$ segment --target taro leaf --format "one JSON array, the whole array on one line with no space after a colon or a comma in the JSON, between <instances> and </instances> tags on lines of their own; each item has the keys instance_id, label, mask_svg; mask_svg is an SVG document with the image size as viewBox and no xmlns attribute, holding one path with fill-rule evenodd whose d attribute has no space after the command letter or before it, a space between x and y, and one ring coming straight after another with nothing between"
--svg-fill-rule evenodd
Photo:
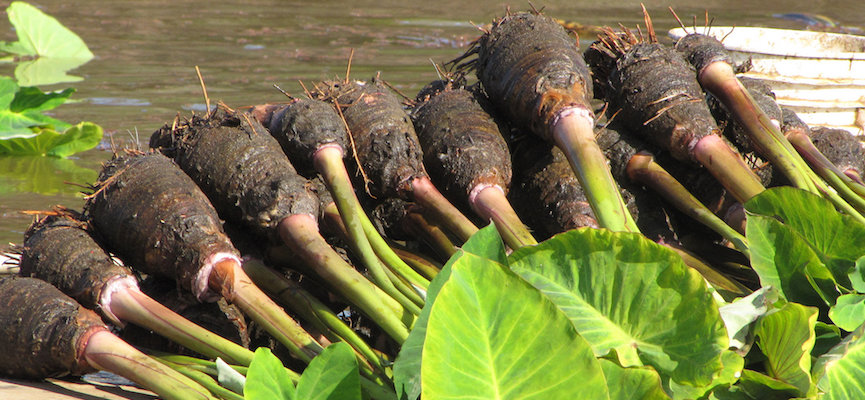
<instances>
[{"instance_id":1,"label":"taro leaf","mask_svg":"<svg viewBox=\"0 0 865 400\"><path fill-rule=\"evenodd\" d=\"M50 85L60 83L77 82L83 80L81 76L70 75L66 73L86 63L90 60L89 59L77 58L59 58L41 57L34 60L20 61L16 67L14 74L20 85L25 86L35 86Z\"/></svg>"},{"instance_id":2,"label":"taro leaf","mask_svg":"<svg viewBox=\"0 0 865 400\"><path fill-rule=\"evenodd\" d=\"M770 377L751 370L743 370L740 378L737 384L728 388L720 388L712 393L709 399L728 400L784 400L796 397L799 392L797 388L779 380Z\"/></svg>"},{"instance_id":3,"label":"taro leaf","mask_svg":"<svg viewBox=\"0 0 865 400\"><path fill-rule=\"evenodd\" d=\"M65 157L78 152L90 149L99 144L103 134L102 128L92 123L83 122L69 128L62 135L51 129L44 128L39 130L35 136L26 138L22 137L0 140L0 155L46 155L58 157Z\"/></svg>"},{"instance_id":4,"label":"taro leaf","mask_svg":"<svg viewBox=\"0 0 865 400\"><path fill-rule=\"evenodd\" d=\"M853 269L849 272L848 276L851 281L852 288L859 293L865 293L865 254L856 261Z\"/></svg>"},{"instance_id":5,"label":"taro leaf","mask_svg":"<svg viewBox=\"0 0 865 400\"><path fill-rule=\"evenodd\" d=\"M21 138L32 137L36 135L30 127L45 126L52 126L56 129L63 130L68 128L69 124L41 114L41 111L51 109L64 102L75 90L69 89L59 92L50 92L44 93L40 90L35 88L20 88L12 78L6 77L0 77L0 139Z\"/></svg>"},{"instance_id":6,"label":"taro leaf","mask_svg":"<svg viewBox=\"0 0 865 400\"><path fill-rule=\"evenodd\" d=\"M865 324L852 332L838 345L815 361L812 373L817 385L818 390L823 393L822 399L826 400L845 399L865 399L865 334Z\"/></svg>"},{"instance_id":7,"label":"taro leaf","mask_svg":"<svg viewBox=\"0 0 865 400\"><path fill-rule=\"evenodd\" d=\"M751 265L760 278L761 286L772 286L778 288L780 294L787 300L824 309L839 295L832 275L809 246L789 227L780 223L775 218L749 214L746 224L747 237L751 246Z\"/></svg>"},{"instance_id":8,"label":"taro leaf","mask_svg":"<svg viewBox=\"0 0 865 400\"><path fill-rule=\"evenodd\" d=\"M773 287L769 286L760 289L745 297L736 300L719 308L720 315L725 324L730 342L729 346L733 349L737 350L739 354L744 356L750 348L751 328L751 324L768 311L772 305L777 299L777 292Z\"/></svg>"},{"instance_id":9,"label":"taro leaf","mask_svg":"<svg viewBox=\"0 0 865 400\"><path fill-rule=\"evenodd\" d=\"M10 22L14 27L18 37L18 42L12 43L0 43L0 51L8 52L21 55L34 55L42 57L83 59L87 60L92 59L93 55L81 38L64 26L54 18L45 14L33 6L23 2L15 1L6 9Z\"/></svg>"},{"instance_id":10,"label":"taro leaf","mask_svg":"<svg viewBox=\"0 0 865 400\"><path fill-rule=\"evenodd\" d=\"M296 399L313 400L344 400L361 399L361 392L360 379L357 360L353 351L349 345L343 342L337 342L329 346L311 361L309 365L304 371L297 385L295 395Z\"/></svg>"},{"instance_id":11,"label":"taro leaf","mask_svg":"<svg viewBox=\"0 0 865 400\"><path fill-rule=\"evenodd\" d=\"M540 292L499 263L466 253L453 263L450 279L442 286L429 315L421 369L422 399L484 398L491 399L608 399L607 387L602 370L590 347L576 331L566 316Z\"/></svg>"},{"instance_id":12,"label":"taro leaf","mask_svg":"<svg viewBox=\"0 0 865 400\"><path fill-rule=\"evenodd\" d=\"M665 378L663 383L668 389L674 399L679 400L703 398L706 393L719 387L727 387L736 382L743 371L745 359L732 350L725 350L721 356L723 368L713 376L712 382L707 385L701 386L680 385L675 382Z\"/></svg>"},{"instance_id":13,"label":"taro leaf","mask_svg":"<svg viewBox=\"0 0 865 400\"><path fill-rule=\"evenodd\" d=\"M815 328L815 344L811 354L813 359L826 353L835 346L839 344L841 340L841 332L838 326L817 321Z\"/></svg>"},{"instance_id":14,"label":"taro leaf","mask_svg":"<svg viewBox=\"0 0 865 400\"><path fill-rule=\"evenodd\" d=\"M676 253L652 242L638 234L609 232L605 230L580 229L560 234L538 245L517 250L509 258L513 270L543 292L569 317L580 333L591 345L596 355L603 356L615 348L622 366L651 365L663 376L670 376L680 384L703 386L711 382L714 374L722 368L721 353L728 345L727 335L716 304L702 277L695 271L687 267Z\"/></svg>"},{"instance_id":15,"label":"taro leaf","mask_svg":"<svg viewBox=\"0 0 865 400\"><path fill-rule=\"evenodd\" d=\"M609 392L609 396L610 400L623 400L640 399L644 400L667 399L671 398L663 391L658 373L650 367L640 367L624 368L612 361L602 358L599 361L603 370Z\"/></svg>"},{"instance_id":16,"label":"taro leaf","mask_svg":"<svg viewBox=\"0 0 865 400\"><path fill-rule=\"evenodd\" d=\"M254 356L246 375L246 383L244 387L244 398L247 400L292 400L296 398L294 386L289 375L286 371L281 361L271 353L270 349L263 347L259 347L255 352Z\"/></svg>"},{"instance_id":17,"label":"taro leaf","mask_svg":"<svg viewBox=\"0 0 865 400\"><path fill-rule=\"evenodd\" d=\"M838 297L836 304L829 310L829 317L837 326L846 331L853 331L865 322L865 295L859 294L849 294Z\"/></svg>"},{"instance_id":18,"label":"taro leaf","mask_svg":"<svg viewBox=\"0 0 865 400\"><path fill-rule=\"evenodd\" d=\"M425 305L417 319L412 330L401 348L394 365L394 382L397 394L401 400L416 400L421 392L421 367L422 351L426 334L426 328L430 311L442 286L450 277L452 265L467 253L471 253L494 260L501 260L505 258L503 244L494 226L490 224L473 235L447 262L429 285Z\"/></svg>"},{"instance_id":19,"label":"taro leaf","mask_svg":"<svg viewBox=\"0 0 865 400\"><path fill-rule=\"evenodd\" d=\"M865 226L849 216L838 213L829 201L809 192L791 187L775 187L767 190L748 201L745 206L748 212L774 218L780 221L794 232L809 246L829 270L840 285L846 288L852 288L847 275L857 259L865 255Z\"/></svg>"},{"instance_id":20,"label":"taro leaf","mask_svg":"<svg viewBox=\"0 0 865 400\"><path fill-rule=\"evenodd\" d=\"M811 368L811 353L815 340L815 326L818 312L816 308L808 307L795 303L787 303L780 309L761 318L755 330L758 346L766 358L766 369L769 376L794 386L798 391L800 396L810 395L813 390L810 372Z\"/></svg>"}]
</instances>

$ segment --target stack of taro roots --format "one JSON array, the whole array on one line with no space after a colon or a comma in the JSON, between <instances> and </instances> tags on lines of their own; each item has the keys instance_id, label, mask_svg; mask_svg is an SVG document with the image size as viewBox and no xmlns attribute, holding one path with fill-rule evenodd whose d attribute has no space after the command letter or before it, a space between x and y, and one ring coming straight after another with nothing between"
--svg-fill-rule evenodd
<instances>
[{"instance_id":1,"label":"stack of taro roots","mask_svg":"<svg viewBox=\"0 0 865 400\"><path fill-rule=\"evenodd\" d=\"M14 377L42 378L104 369L123 375L170 399L178 393L213 396L206 388L140 352L137 348L188 354L248 367L254 346L270 346L292 370L299 370L332 341L345 341L356 351L366 390L393 392L389 368L424 304L427 287L447 258L480 227L493 222L508 248L529 246L560 232L583 227L635 232L676 250L717 289L740 294L759 285L751 269L722 267L747 264L742 203L772 185L790 185L820 193L831 192L839 209L861 220L862 202L847 195L862 187L863 151L859 143L847 133L806 127L792 112L778 106L770 89L759 82L737 79L728 56L717 40L694 32L671 47L658 42L648 17L645 32L606 30L582 53L574 37L552 19L535 13L516 13L497 19L465 54L446 64L445 78L426 85L413 100L395 92L379 77L364 82L345 78L319 82L302 98L235 109L222 105L209 114L167 124L152 135L149 152L127 150L106 163L81 212L58 208L44 214L29 228L19 248L21 276L0 282L3 337L1 374ZM825 190L838 182L854 190Z\"/></svg>"}]
</instances>

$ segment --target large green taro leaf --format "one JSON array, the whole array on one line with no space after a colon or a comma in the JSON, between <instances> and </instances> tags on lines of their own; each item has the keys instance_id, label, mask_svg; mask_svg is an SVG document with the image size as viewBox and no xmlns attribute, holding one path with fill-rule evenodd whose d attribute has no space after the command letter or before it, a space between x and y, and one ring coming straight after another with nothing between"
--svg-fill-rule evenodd
<instances>
[{"instance_id":1,"label":"large green taro leaf","mask_svg":"<svg viewBox=\"0 0 865 400\"><path fill-rule=\"evenodd\" d=\"M543 292L569 317L579 333L590 343L596 355L601 356L615 349L621 365L628 366L647 364L653 366L662 376L669 376L678 383L695 386L708 385L722 366L720 354L728 345L727 335L717 307L704 281L697 272L685 266L677 254L634 233L613 233L605 230L581 229L558 235L538 245L518 250L511 255L509 261L513 270Z\"/></svg>"},{"instance_id":2,"label":"large green taro leaf","mask_svg":"<svg viewBox=\"0 0 865 400\"><path fill-rule=\"evenodd\" d=\"M453 263L450 277L441 288L429 314L421 369L422 399L608 399L607 387L602 370L590 347L576 331L566 316L539 291L499 263L466 253Z\"/></svg>"},{"instance_id":3,"label":"large green taro leaf","mask_svg":"<svg viewBox=\"0 0 865 400\"><path fill-rule=\"evenodd\" d=\"M749 213L771 217L779 221L796 233L799 238L812 249L821 262L826 266L840 285L851 289L851 284L847 275L859 257L865 255L865 226L849 216L838 213L829 201L806 191L790 187L776 187L765 191L748 201L745 206Z\"/></svg>"},{"instance_id":4,"label":"large green taro leaf","mask_svg":"<svg viewBox=\"0 0 865 400\"><path fill-rule=\"evenodd\" d=\"M635 399L650 400L671 399L663 390L658 373L650 367L638 367L624 368L612 361L602 358L599 361L603 369L609 392L610 400L630 400Z\"/></svg>"},{"instance_id":5,"label":"large green taro leaf","mask_svg":"<svg viewBox=\"0 0 865 400\"><path fill-rule=\"evenodd\" d=\"M755 330L756 342L762 352L766 357L766 369L768 376L791 385L798 390L798 395L804 397L812 392L811 369L811 351L815 342L815 326L818 312L816 308L808 307L795 303L787 303L780 309L761 318Z\"/></svg>"},{"instance_id":6,"label":"large green taro leaf","mask_svg":"<svg viewBox=\"0 0 865 400\"><path fill-rule=\"evenodd\" d=\"M777 288L782 296L787 300L825 309L829 304L833 304L839 294L832 275L811 247L794 231L774 218L757 215L750 215L747 220L746 232L751 248L751 266L759 276L762 286L771 286Z\"/></svg>"},{"instance_id":7,"label":"large green taro leaf","mask_svg":"<svg viewBox=\"0 0 865 400\"><path fill-rule=\"evenodd\" d=\"M92 59L93 55L81 38L64 26L54 18L45 14L35 7L24 2L15 1L9 6L6 11L18 37L18 42L12 43L0 43L0 50L21 55L32 55L44 57L85 59Z\"/></svg>"},{"instance_id":8,"label":"large green taro leaf","mask_svg":"<svg viewBox=\"0 0 865 400\"><path fill-rule=\"evenodd\" d=\"M426 335L426 328L430 311L441 288L450 277L452 265L465 254L471 254L502 263L506 262L505 249L502 241L492 223L481 229L468 240L457 253L452 256L429 285L426 301L421 313L418 317L409 336L402 346L394 365L394 382L398 397L402 400L412 400L417 399L421 391L421 365L423 345Z\"/></svg>"},{"instance_id":9,"label":"large green taro leaf","mask_svg":"<svg viewBox=\"0 0 865 400\"><path fill-rule=\"evenodd\" d=\"M865 399L865 334L865 324L850 334L839 344L827 353L821 356L815 361L812 373L818 389L823 394L821 398L826 400L845 399Z\"/></svg>"},{"instance_id":10,"label":"large green taro leaf","mask_svg":"<svg viewBox=\"0 0 865 400\"><path fill-rule=\"evenodd\" d=\"M266 347L259 347L256 352L247 372L244 390L244 400L292 400L296 398L294 385L289 375L286 371L281 361Z\"/></svg>"}]
</instances>

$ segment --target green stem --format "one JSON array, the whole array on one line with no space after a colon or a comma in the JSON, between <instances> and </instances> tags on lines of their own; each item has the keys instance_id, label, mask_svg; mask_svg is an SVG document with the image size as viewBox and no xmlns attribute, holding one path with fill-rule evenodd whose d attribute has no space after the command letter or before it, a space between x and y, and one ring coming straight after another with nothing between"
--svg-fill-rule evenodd
<instances>
[{"instance_id":1,"label":"green stem","mask_svg":"<svg viewBox=\"0 0 865 400\"><path fill-rule=\"evenodd\" d=\"M139 291L137 287L115 291L111 294L109 306L110 310L122 320L147 328L194 351L213 358L221 357L230 363L248 366L253 358L253 353L247 349L229 340L223 338L191 322Z\"/></svg>"},{"instance_id":2,"label":"green stem","mask_svg":"<svg viewBox=\"0 0 865 400\"><path fill-rule=\"evenodd\" d=\"M375 369L384 372L385 368L383 361L373 349L326 306L296 283L287 279L266 266L258 260L251 259L244 262L243 269L253 280L260 287L266 292L270 293L284 304L291 308L307 321L317 321L331 331L338 337L350 345L365 358L364 362L370 363Z\"/></svg>"},{"instance_id":3,"label":"green stem","mask_svg":"<svg viewBox=\"0 0 865 400\"><path fill-rule=\"evenodd\" d=\"M239 262L235 260L225 260L215 264L209 279L210 286L221 293L228 301L237 305L240 309L263 327L269 333L288 348L292 355L307 363L323 350L322 346L280 307L256 286L252 282L242 269Z\"/></svg>"},{"instance_id":4,"label":"green stem","mask_svg":"<svg viewBox=\"0 0 865 400\"><path fill-rule=\"evenodd\" d=\"M467 241L478 229L473 223L443 196L433 184L427 176L420 176L412 179L411 184L412 192L414 200L452 232L463 242Z\"/></svg>"},{"instance_id":5,"label":"green stem","mask_svg":"<svg viewBox=\"0 0 865 400\"><path fill-rule=\"evenodd\" d=\"M402 260L382 237L366 214L362 212L361 221L365 232L375 252L384 262L390 268L412 284L419 286L426 290L429 285L429 281L411 268L406 262Z\"/></svg>"},{"instance_id":6,"label":"green stem","mask_svg":"<svg viewBox=\"0 0 865 400\"><path fill-rule=\"evenodd\" d=\"M298 214L287 217L278 225L280 235L292 250L313 266L320 277L334 287L354 305L380 325L395 341L401 343L408 337L408 330L401 320L406 312L399 303L372 284L339 256L318 233L315 219L311 216Z\"/></svg>"},{"instance_id":7,"label":"green stem","mask_svg":"<svg viewBox=\"0 0 865 400\"><path fill-rule=\"evenodd\" d=\"M436 262L420 254L416 254L410 250L397 246L391 246L396 253L408 264L416 271L422 275L429 281L435 278L441 268Z\"/></svg>"},{"instance_id":8,"label":"green stem","mask_svg":"<svg viewBox=\"0 0 865 400\"><path fill-rule=\"evenodd\" d=\"M594 125L594 118L589 110L582 108L570 108L561 112L552 127L553 137L556 145L564 153L584 190L587 198L600 226L613 231L626 232L640 232L628 210L617 185L614 180L608 167L608 161L595 140L593 129Z\"/></svg>"},{"instance_id":9,"label":"green stem","mask_svg":"<svg viewBox=\"0 0 865 400\"><path fill-rule=\"evenodd\" d=\"M723 274L717 271L706 263L686 250L666 242L664 245L679 254L683 261L688 267L692 268L701 274L704 279L717 289L726 291L733 295L732 297L741 297L750 294L751 290L738 282L729 278Z\"/></svg>"},{"instance_id":10,"label":"green stem","mask_svg":"<svg viewBox=\"0 0 865 400\"><path fill-rule=\"evenodd\" d=\"M795 132L787 136L787 138L796 150L812 167L815 172L823 178L834 188L854 207L861 212L865 212L865 200L862 196L865 192L865 187L851 179L848 175L841 171L816 148L808 135L803 132Z\"/></svg>"},{"instance_id":11,"label":"green stem","mask_svg":"<svg viewBox=\"0 0 865 400\"><path fill-rule=\"evenodd\" d=\"M475 212L484 219L493 221L506 244L514 250L524 246L537 244L536 240L521 221L509 203L502 188L497 185L492 186L488 185L483 186L479 185L470 192L469 202Z\"/></svg>"},{"instance_id":12,"label":"green stem","mask_svg":"<svg viewBox=\"0 0 865 400\"><path fill-rule=\"evenodd\" d=\"M705 225L732 243L741 252L750 259L750 250L746 238L728 225L707 208L671 175L655 162L651 154L641 152L631 157L627 166L627 172L630 178L635 181L652 188L664 198L685 214Z\"/></svg>"},{"instance_id":13,"label":"green stem","mask_svg":"<svg viewBox=\"0 0 865 400\"><path fill-rule=\"evenodd\" d=\"M384 265L375 252L364 230L361 216L363 211L352 189L349 177L342 161L342 149L332 146L319 148L314 157L314 164L316 169L322 176L337 206L339 213L348 233L353 250L361 259L371 275L373 282L410 312L418 316L421 310L414 302L403 294L389 278Z\"/></svg>"},{"instance_id":14,"label":"green stem","mask_svg":"<svg viewBox=\"0 0 865 400\"><path fill-rule=\"evenodd\" d=\"M129 379L147 389L168 400L188 400L215 399L208 390L197 383L142 353L109 332L102 330L94 333L89 337L83 351L85 359L94 368L111 372Z\"/></svg>"},{"instance_id":15,"label":"green stem","mask_svg":"<svg viewBox=\"0 0 865 400\"><path fill-rule=\"evenodd\" d=\"M204 373L182 365L169 362L170 361L160 360L166 365L183 375L196 382L207 389L216 396L224 400L244 400L243 396L236 393L221 386L210 376Z\"/></svg>"}]
</instances>

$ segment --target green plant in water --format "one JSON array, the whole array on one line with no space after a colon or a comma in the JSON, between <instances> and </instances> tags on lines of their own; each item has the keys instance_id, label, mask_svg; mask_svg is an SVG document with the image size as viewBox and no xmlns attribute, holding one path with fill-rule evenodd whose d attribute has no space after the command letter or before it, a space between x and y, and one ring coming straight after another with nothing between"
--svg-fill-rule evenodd
<instances>
[{"instance_id":1,"label":"green plant in water","mask_svg":"<svg viewBox=\"0 0 865 400\"><path fill-rule=\"evenodd\" d=\"M1 61L19 61L14 78L0 76L0 155L43 155L63 157L95 147L102 138L102 128L90 122L83 122L74 126L43 114L66 102L75 89L69 88L61 91L45 92L33 86L81 80L65 73L91 60L93 55L81 39L58 22L27 3L13 2L7 9L10 21L15 28L19 40L11 43L0 41L0 52L11 53Z\"/></svg>"}]
</instances>

